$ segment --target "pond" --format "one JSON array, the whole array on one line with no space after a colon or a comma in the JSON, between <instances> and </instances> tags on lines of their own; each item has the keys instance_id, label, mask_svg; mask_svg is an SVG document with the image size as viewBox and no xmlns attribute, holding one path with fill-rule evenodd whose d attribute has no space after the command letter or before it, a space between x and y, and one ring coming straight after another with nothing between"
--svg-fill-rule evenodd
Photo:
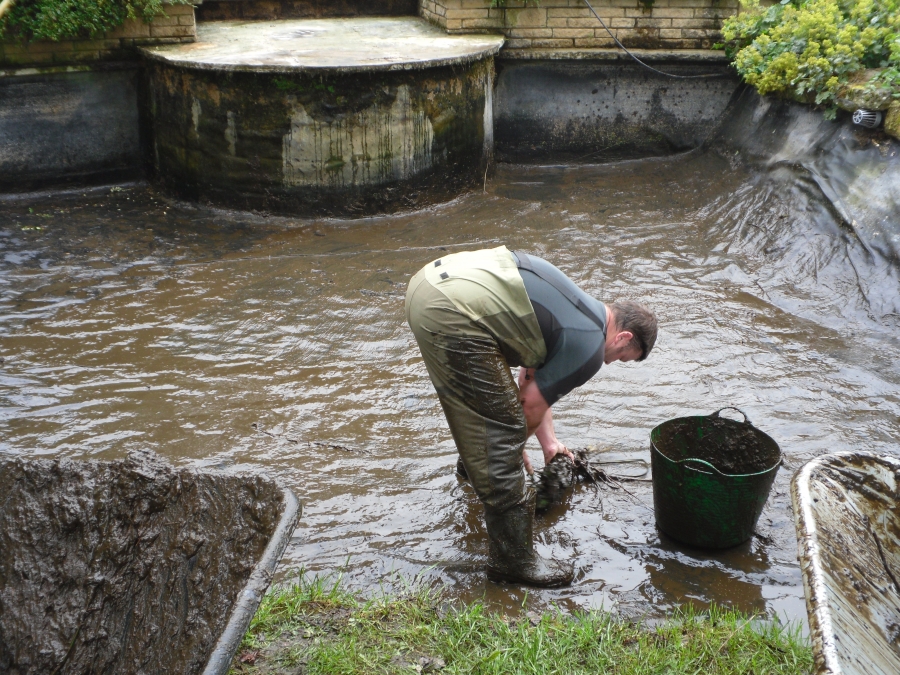
<instances>
[{"instance_id":1,"label":"pond","mask_svg":"<svg viewBox=\"0 0 900 675\"><path fill-rule=\"evenodd\" d=\"M350 587L375 592L415 573L445 583L455 599L483 598L498 608L612 608L629 617L657 618L680 603L721 603L772 616L806 622L789 493L789 478L804 462L825 452L856 449L896 453L900 412L900 317L889 309L900 295L896 265L880 259L838 222L813 185L786 167L765 174L738 166L715 153L694 152L670 158L578 167L501 166L482 189L431 210L355 221L294 219L223 211L166 200L142 184L0 201L0 454L109 460L148 446L176 464L272 474L297 492L305 510L280 569L342 574ZM577 579L569 589L539 590L492 585L483 576L487 547L480 505L469 486L454 475L456 451L403 313L404 285L422 265L448 252L499 245L541 254L602 300L635 299L654 307L661 322L655 353L644 363L612 364L555 406L557 433L571 447L596 446L608 453L610 474L639 476L649 458L649 429L667 419L736 405L781 445L786 458L752 541L714 554L685 548L655 530L650 483L637 481L604 487L578 486L569 501L537 520L539 547L576 558ZM537 467L543 460L534 440L528 446Z\"/></svg>"}]
</instances>

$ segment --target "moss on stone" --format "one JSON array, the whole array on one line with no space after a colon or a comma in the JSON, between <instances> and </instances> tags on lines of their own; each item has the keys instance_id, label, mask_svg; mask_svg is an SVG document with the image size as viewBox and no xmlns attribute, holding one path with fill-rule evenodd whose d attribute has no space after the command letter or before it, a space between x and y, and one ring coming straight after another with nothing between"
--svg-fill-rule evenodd
<instances>
[{"instance_id":1,"label":"moss on stone","mask_svg":"<svg viewBox=\"0 0 900 675\"><path fill-rule=\"evenodd\" d=\"M884 124L884 129L886 133L896 138L900 139L900 101L894 101L888 108Z\"/></svg>"},{"instance_id":2,"label":"moss on stone","mask_svg":"<svg viewBox=\"0 0 900 675\"><path fill-rule=\"evenodd\" d=\"M838 107L844 110L851 112L861 108L871 110L887 110L893 100L893 90L888 86L879 86L878 78L884 69L867 69L854 75L849 82L838 90L836 100Z\"/></svg>"}]
</instances>

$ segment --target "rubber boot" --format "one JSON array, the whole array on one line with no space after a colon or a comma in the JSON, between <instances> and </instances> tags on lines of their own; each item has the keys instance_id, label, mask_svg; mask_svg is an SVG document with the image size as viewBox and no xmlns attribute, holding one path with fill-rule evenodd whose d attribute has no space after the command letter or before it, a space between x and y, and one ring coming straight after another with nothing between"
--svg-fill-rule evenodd
<instances>
[{"instance_id":1,"label":"rubber boot","mask_svg":"<svg viewBox=\"0 0 900 675\"><path fill-rule=\"evenodd\" d=\"M485 507L485 518L489 540L489 559L487 567L487 575L490 580L496 582L509 582L538 587L557 587L569 585L574 578L574 565L570 562L544 558L534 551L532 539L535 502L533 493L529 493L527 500L523 503L501 512Z\"/></svg>"},{"instance_id":2,"label":"rubber boot","mask_svg":"<svg viewBox=\"0 0 900 675\"><path fill-rule=\"evenodd\" d=\"M456 469L456 473L464 480L468 480L469 477L462 459L461 457L457 459Z\"/></svg>"}]
</instances>

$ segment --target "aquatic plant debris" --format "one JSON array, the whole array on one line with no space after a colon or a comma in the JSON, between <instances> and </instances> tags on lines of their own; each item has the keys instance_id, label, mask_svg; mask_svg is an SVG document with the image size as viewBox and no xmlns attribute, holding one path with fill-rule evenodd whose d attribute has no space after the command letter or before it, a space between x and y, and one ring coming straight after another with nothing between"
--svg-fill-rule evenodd
<instances>
[{"instance_id":1,"label":"aquatic plant debris","mask_svg":"<svg viewBox=\"0 0 900 675\"><path fill-rule=\"evenodd\" d=\"M563 455L557 455L541 470L535 473L533 480L536 497L536 513L543 513L555 504L562 502L568 489L574 486L577 482L582 481L596 485L603 483L614 489L620 489L634 497L630 492L621 485L621 481L649 481L644 477L649 472L649 464L643 459L621 460L601 460L597 458L596 448L584 448L573 451L574 461ZM635 476L627 476L611 475L599 468L599 464L642 464L645 468L642 474Z\"/></svg>"}]
</instances>

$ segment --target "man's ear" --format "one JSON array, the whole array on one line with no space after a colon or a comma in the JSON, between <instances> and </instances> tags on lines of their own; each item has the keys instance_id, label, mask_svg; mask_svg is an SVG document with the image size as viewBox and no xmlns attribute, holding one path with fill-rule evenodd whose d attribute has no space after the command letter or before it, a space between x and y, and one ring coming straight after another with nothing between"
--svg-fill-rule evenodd
<instances>
[{"instance_id":1,"label":"man's ear","mask_svg":"<svg viewBox=\"0 0 900 675\"><path fill-rule=\"evenodd\" d=\"M614 342L618 344L626 344L632 341L633 337L633 333L629 331L621 331L615 336Z\"/></svg>"}]
</instances>

